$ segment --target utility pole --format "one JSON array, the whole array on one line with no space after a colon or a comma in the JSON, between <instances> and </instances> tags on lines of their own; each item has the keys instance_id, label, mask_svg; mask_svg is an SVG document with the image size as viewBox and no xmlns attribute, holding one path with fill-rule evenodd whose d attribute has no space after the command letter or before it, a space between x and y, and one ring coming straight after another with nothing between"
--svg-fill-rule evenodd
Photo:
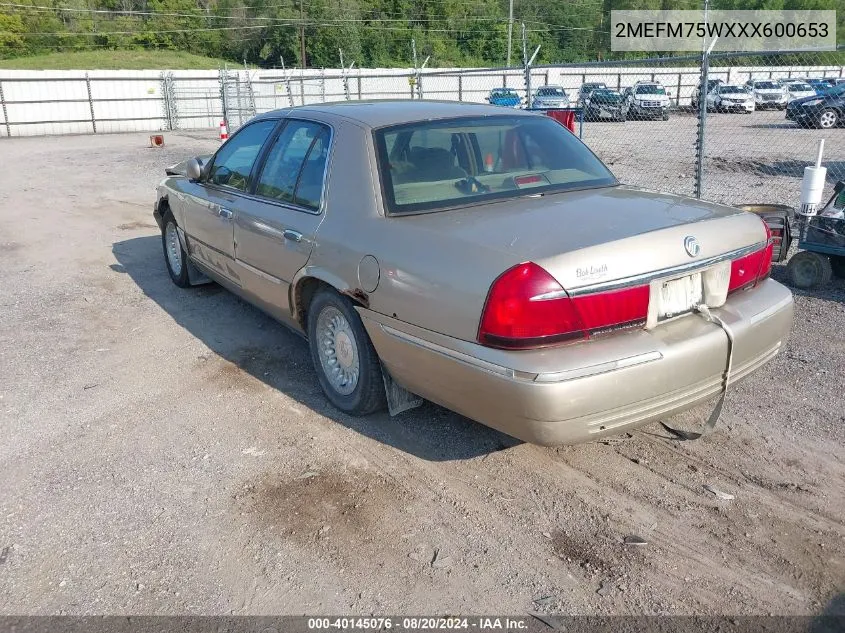
<instances>
[{"instance_id":1,"label":"utility pole","mask_svg":"<svg viewBox=\"0 0 845 633\"><path fill-rule=\"evenodd\" d=\"M304 0L299 0L300 18L300 25L299 29L300 39L300 52L301 68L305 70L306 64L305 32L303 1Z\"/></svg>"},{"instance_id":2,"label":"utility pole","mask_svg":"<svg viewBox=\"0 0 845 633\"><path fill-rule=\"evenodd\" d=\"M506 66L509 67L511 62L512 46L513 15L513 0L509 0L509 5L508 33L507 48L507 59Z\"/></svg>"}]
</instances>

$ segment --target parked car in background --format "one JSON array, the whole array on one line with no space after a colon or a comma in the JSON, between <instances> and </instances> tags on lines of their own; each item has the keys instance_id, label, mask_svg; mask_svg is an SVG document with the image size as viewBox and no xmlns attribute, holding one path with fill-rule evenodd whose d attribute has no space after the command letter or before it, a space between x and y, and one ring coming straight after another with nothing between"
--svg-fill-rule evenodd
<instances>
[{"instance_id":1,"label":"parked car in background","mask_svg":"<svg viewBox=\"0 0 845 633\"><path fill-rule=\"evenodd\" d=\"M707 79L707 86L705 94L709 94L715 87L724 83L724 81L720 79ZM691 107L697 110L699 106L700 94L700 88L696 87L692 96L691 101Z\"/></svg>"},{"instance_id":2,"label":"parked car in background","mask_svg":"<svg viewBox=\"0 0 845 633\"><path fill-rule=\"evenodd\" d=\"M488 103L492 105L515 108L519 108L522 104L522 99L515 90L508 88L493 88L490 92L487 98Z\"/></svg>"},{"instance_id":3,"label":"parked car in background","mask_svg":"<svg viewBox=\"0 0 845 633\"><path fill-rule=\"evenodd\" d=\"M821 95L825 93L833 87L829 81L825 79L821 78L810 78L805 81L814 88L817 95Z\"/></svg>"},{"instance_id":4,"label":"parked car in background","mask_svg":"<svg viewBox=\"0 0 845 633\"><path fill-rule=\"evenodd\" d=\"M787 102L787 94L783 87L776 82L771 80L750 80L746 83L746 87L750 89L754 98L755 105L755 109L785 109Z\"/></svg>"},{"instance_id":5,"label":"parked car in background","mask_svg":"<svg viewBox=\"0 0 845 633\"><path fill-rule=\"evenodd\" d=\"M608 120L622 122L626 120L627 116L623 96L618 91L606 89L594 89L586 98L584 105L584 118L587 120Z\"/></svg>"},{"instance_id":6,"label":"parked car in background","mask_svg":"<svg viewBox=\"0 0 845 633\"><path fill-rule=\"evenodd\" d=\"M805 82L792 80L783 85L787 98L787 104L797 99L815 96L816 92L814 88Z\"/></svg>"},{"instance_id":7,"label":"parked car in background","mask_svg":"<svg viewBox=\"0 0 845 633\"><path fill-rule=\"evenodd\" d=\"M569 100L565 91L561 86L555 85L546 85L538 88L535 92L531 107L535 109L544 109L565 108L569 106Z\"/></svg>"},{"instance_id":8,"label":"parked car in background","mask_svg":"<svg viewBox=\"0 0 845 633\"><path fill-rule=\"evenodd\" d=\"M740 112L751 113L755 111L755 105L754 98L749 89L745 86L725 84L721 84L713 88L713 89L707 96L707 106L708 110L714 110L722 112Z\"/></svg>"},{"instance_id":9,"label":"parked car in background","mask_svg":"<svg viewBox=\"0 0 845 633\"><path fill-rule=\"evenodd\" d=\"M626 89L624 95L624 101L627 118L661 118L665 121L669 119L670 100L666 90L660 83L641 81Z\"/></svg>"},{"instance_id":10,"label":"parked car in background","mask_svg":"<svg viewBox=\"0 0 845 633\"><path fill-rule=\"evenodd\" d=\"M335 408L350 415L367 415L398 401L395 394L416 394L517 438L545 445L576 443L618 434L706 402L732 384L769 362L784 348L792 326L792 293L770 277L772 246L765 222L752 213L699 200L623 186L582 141L548 116L486 105L409 100L318 104L267 112L246 123L206 161L188 160L184 175L167 176L158 186L153 216L161 229L164 263L173 282L182 289L194 285L203 273L306 337L319 386ZM730 339L720 326L697 313L703 305L730 325Z\"/></svg>"},{"instance_id":11,"label":"parked car in background","mask_svg":"<svg viewBox=\"0 0 845 633\"><path fill-rule=\"evenodd\" d=\"M830 129L845 124L845 85L840 85L827 91L822 95L817 95L794 100L788 104L786 111L786 119L794 121L805 128L816 127L824 129Z\"/></svg>"},{"instance_id":12,"label":"parked car in background","mask_svg":"<svg viewBox=\"0 0 845 633\"><path fill-rule=\"evenodd\" d=\"M579 90L578 96L577 103L583 105L588 97L592 91L599 89L607 89L607 85L603 82L589 82L583 84Z\"/></svg>"}]
</instances>

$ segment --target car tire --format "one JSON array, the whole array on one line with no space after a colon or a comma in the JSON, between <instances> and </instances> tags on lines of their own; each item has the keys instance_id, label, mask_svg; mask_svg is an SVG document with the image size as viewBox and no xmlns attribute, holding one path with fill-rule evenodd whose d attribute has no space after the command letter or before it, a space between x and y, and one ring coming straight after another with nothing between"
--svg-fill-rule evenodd
<instances>
[{"instance_id":1,"label":"car tire","mask_svg":"<svg viewBox=\"0 0 845 633\"><path fill-rule=\"evenodd\" d=\"M833 275L841 279L845 279L845 256L830 256L830 262Z\"/></svg>"},{"instance_id":2,"label":"car tire","mask_svg":"<svg viewBox=\"0 0 845 633\"><path fill-rule=\"evenodd\" d=\"M386 404L385 388L379 359L360 318L349 299L330 289L323 289L316 293L307 310L307 331L312 359L321 388L328 399L337 409L354 416L363 416L383 408Z\"/></svg>"},{"instance_id":3,"label":"car tire","mask_svg":"<svg viewBox=\"0 0 845 633\"><path fill-rule=\"evenodd\" d=\"M818 126L822 129L832 129L838 124L839 116L836 110L832 108L826 108L819 114L818 121Z\"/></svg>"},{"instance_id":4,"label":"car tire","mask_svg":"<svg viewBox=\"0 0 845 633\"><path fill-rule=\"evenodd\" d=\"M832 268L830 259L826 256L818 253L807 251L802 251L792 256L787 265L787 274L791 284L799 289L809 289L825 285L832 279Z\"/></svg>"},{"instance_id":5,"label":"car tire","mask_svg":"<svg viewBox=\"0 0 845 633\"><path fill-rule=\"evenodd\" d=\"M189 260L179 238L175 219L170 211L167 211L162 219L162 246L166 266L171 279L175 285L181 288L186 288L191 286L188 269L189 265Z\"/></svg>"},{"instance_id":6,"label":"car tire","mask_svg":"<svg viewBox=\"0 0 845 633\"><path fill-rule=\"evenodd\" d=\"M669 114L667 113L662 115L662 120L664 121L668 121L669 119Z\"/></svg>"}]
</instances>

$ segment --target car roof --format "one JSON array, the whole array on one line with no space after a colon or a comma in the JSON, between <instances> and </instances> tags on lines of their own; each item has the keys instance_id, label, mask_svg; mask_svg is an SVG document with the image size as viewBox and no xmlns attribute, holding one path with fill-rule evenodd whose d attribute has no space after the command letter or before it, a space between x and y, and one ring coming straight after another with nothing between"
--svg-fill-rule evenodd
<instances>
[{"instance_id":1,"label":"car roof","mask_svg":"<svg viewBox=\"0 0 845 633\"><path fill-rule=\"evenodd\" d=\"M390 126L421 121L463 117L500 115L517 116L538 116L531 113L519 110L503 110L501 106L463 103L451 101L417 100L373 100L371 101L346 101L333 103L317 104L281 109L259 115L256 119L275 118L282 116L315 116L323 120L340 119L350 120L371 128Z\"/></svg>"}]
</instances>

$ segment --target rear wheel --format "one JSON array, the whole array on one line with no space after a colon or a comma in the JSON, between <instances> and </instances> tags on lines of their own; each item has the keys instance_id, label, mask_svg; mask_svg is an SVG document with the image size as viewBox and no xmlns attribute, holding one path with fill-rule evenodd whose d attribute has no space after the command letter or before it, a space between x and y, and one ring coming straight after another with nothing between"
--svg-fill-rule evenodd
<instances>
[{"instance_id":1,"label":"rear wheel","mask_svg":"<svg viewBox=\"0 0 845 633\"><path fill-rule=\"evenodd\" d=\"M827 284L831 280L832 268L830 259L826 256L818 253L807 251L801 251L793 256L789 261L787 267L787 273L791 283L797 288L806 289L813 288Z\"/></svg>"},{"instance_id":2,"label":"rear wheel","mask_svg":"<svg viewBox=\"0 0 845 633\"><path fill-rule=\"evenodd\" d=\"M837 277L841 279L845 279L845 256L830 256L830 262L833 274Z\"/></svg>"},{"instance_id":3,"label":"rear wheel","mask_svg":"<svg viewBox=\"0 0 845 633\"><path fill-rule=\"evenodd\" d=\"M357 416L366 415L384 407L386 402L383 380L378 356L351 301L333 290L323 289L315 295L308 308L308 336L312 358L321 388L331 403L343 412Z\"/></svg>"},{"instance_id":4,"label":"rear wheel","mask_svg":"<svg viewBox=\"0 0 845 633\"><path fill-rule=\"evenodd\" d=\"M172 214L168 211L163 218L162 241L165 262L170 276L173 283L179 287L185 288L191 286L187 269L189 264L187 255L183 248L179 237L176 223Z\"/></svg>"},{"instance_id":5,"label":"rear wheel","mask_svg":"<svg viewBox=\"0 0 845 633\"><path fill-rule=\"evenodd\" d=\"M837 111L831 108L827 108L819 115L818 124L821 129L830 129L836 126L838 121L838 116Z\"/></svg>"}]
</instances>

